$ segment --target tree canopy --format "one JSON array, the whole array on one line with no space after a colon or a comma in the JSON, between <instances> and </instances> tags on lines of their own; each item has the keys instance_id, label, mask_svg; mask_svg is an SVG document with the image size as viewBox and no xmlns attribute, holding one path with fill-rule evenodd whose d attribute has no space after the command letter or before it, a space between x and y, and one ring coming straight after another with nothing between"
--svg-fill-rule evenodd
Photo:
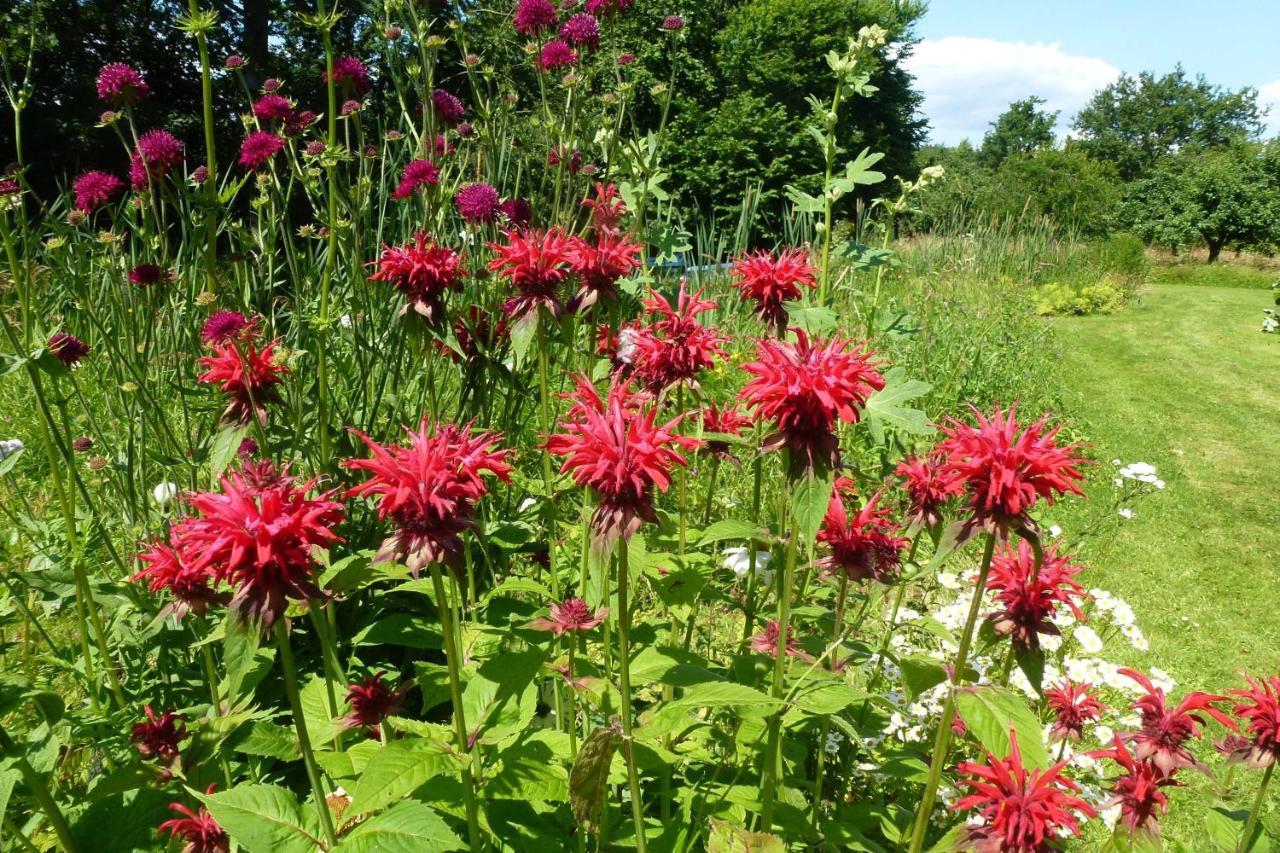
<instances>
[{"instance_id":1,"label":"tree canopy","mask_svg":"<svg viewBox=\"0 0 1280 853\"><path fill-rule=\"evenodd\" d=\"M980 151L984 162L991 166L998 166L1011 155L1028 153L1052 148L1055 143L1054 131L1060 111L1049 112L1041 109L1047 102L1037 95L1013 102L991 125L991 129L984 137Z\"/></svg>"}]
</instances>

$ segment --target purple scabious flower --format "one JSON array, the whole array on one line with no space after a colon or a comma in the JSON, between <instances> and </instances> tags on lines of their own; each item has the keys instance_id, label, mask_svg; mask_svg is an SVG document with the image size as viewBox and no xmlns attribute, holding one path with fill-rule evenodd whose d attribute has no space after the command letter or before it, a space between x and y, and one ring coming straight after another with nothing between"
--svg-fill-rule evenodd
<instances>
[{"instance_id":1,"label":"purple scabious flower","mask_svg":"<svg viewBox=\"0 0 1280 853\"><path fill-rule=\"evenodd\" d=\"M183 162L183 143L166 130L154 129L143 134L138 141L138 147L133 156L130 168L131 182L135 190L145 189L149 184L163 177Z\"/></svg>"},{"instance_id":2,"label":"purple scabious flower","mask_svg":"<svg viewBox=\"0 0 1280 853\"><path fill-rule=\"evenodd\" d=\"M465 106L457 97L442 89L437 89L432 92L431 100L436 112L446 124L456 125L463 119L466 113Z\"/></svg>"},{"instance_id":3,"label":"purple scabious flower","mask_svg":"<svg viewBox=\"0 0 1280 853\"><path fill-rule=\"evenodd\" d=\"M674 32L683 29L685 25L685 21L682 16L673 14L666 17L660 25L663 30Z\"/></svg>"},{"instance_id":4,"label":"purple scabious flower","mask_svg":"<svg viewBox=\"0 0 1280 853\"><path fill-rule=\"evenodd\" d=\"M532 219L532 208L530 202L522 198L511 198L502 202L499 206L499 210L508 223L514 228L522 229L528 226Z\"/></svg>"},{"instance_id":5,"label":"purple scabious flower","mask_svg":"<svg viewBox=\"0 0 1280 853\"><path fill-rule=\"evenodd\" d=\"M623 53L617 57L616 62L618 66L628 66L632 64L636 61L635 55L630 53Z\"/></svg>"},{"instance_id":6,"label":"purple scabious flower","mask_svg":"<svg viewBox=\"0 0 1280 853\"><path fill-rule=\"evenodd\" d=\"M439 181L440 170L435 164L428 160L422 159L416 159L407 164L401 179L391 196L393 200L401 201L410 197L421 185L437 185Z\"/></svg>"},{"instance_id":7,"label":"purple scabious flower","mask_svg":"<svg viewBox=\"0 0 1280 853\"><path fill-rule=\"evenodd\" d=\"M124 63L111 63L104 66L100 71L96 81L97 93L100 100L109 102L118 107L135 104L148 94L149 87L138 70Z\"/></svg>"},{"instance_id":8,"label":"purple scabious flower","mask_svg":"<svg viewBox=\"0 0 1280 853\"><path fill-rule=\"evenodd\" d=\"M579 54L564 41L560 39L555 39L548 42L542 47L538 62L539 69L549 71L565 67L575 66L579 60Z\"/></svg>"},{"instance_id":9,"label":"purple scabious flower","mask_svg":"<svg viewBox=\"0 0 1280 853\"><path fill-rule=\"evenodd\" d=\"M586 10L600 19L616 12L624 12L633 5L634 0L587 0L586 5Z\"/></svg>"},{"instance_id":10,"label":"purple scabious flower","mask_svg":"<svg viewBox=\"0 0 1280 853\"><path fill-rule=\"evenodd\" d=\"M514 26L518 34L530 37L535 37L555 26L557 18L557 12L553 3L548 0L519 0L514 13Z\"/></svg>"},{"instance_id":11,"label":"purple scabious flower","mask_svg":"<svg viewBox=\"0 0 1280 853\"><path fill-rule=\"evenodd\" d=\"M255 102L252 107L254 116L261 121L286 121L293 116L293 104L284 96L274 93L269 93L264 95Z\"/></svg>"},{"instance_id":12,"label":"purple scabious flower","mask_svg":"<svg viewBox=\"0 0 1280 853\"><path fill-rule=\"evenodd\" d=\"M360 111L363 105L361 101L354 99L348 99L340 106L339 114L344 117L349 116Z\"/></svg>"},{"instance_id":13,"label":"purple scabious flower","mask_svg":"<svg viewBox=\"0 0 1280 853\"><path fill-rule=\"evenodd\" d=\"M256 131L249 134L243 141L238 158L239 165L247 170L256 170L267 164L285 145L285 141L275 134L263 131Z\"/></svg>"},{"instance_id":14,"label":"purple scabious flower","mask_svg":"<svg viewBox=\"0 0 1280 853\"><path fill-rule=\"evenodd\" d=\"M224 70L235 70L243 68L247 61L241 56L237 54L231 54L224 61Z\"/></svg>"},{"instance_id":15,"label":"purple scabious flower","mask_svg":"<svg viewBox=\"0 0 1280 853\"><path fill-rule=\"evenodd\" d=\"M333 64L333 81L342 87L346 91L352 92L358 97L362 97L367 94L371 87L366 67L360 60L353 56L348 55L335 60ZM324 76L324 82L329 83L327 71Z\"/></svg>"},{"instance_id":16,"label":"purple scabious flower","mask_svg":"<svg viewBox=\"0 0 1280 853\"><path fill-rule=\"evenodd\" d=\"M204 323L201 332L201 338L207 343L212 345L224 343L241 332L245 328L250 325L250 321L242 313L225 310L220 310L211 315Z\"/></svg>"},{"instance_id":17,"label":"purple scabious flower","mask_svg":"<svg viewBox=\"0 0 1280 853\"><path fill-rule=\"evenodd\" d=\"M128 275L129 283L141 288L150 286L159 283L165 276L165 271L158 265L147 263L143 263L132 268Z\"/></svg>"},{"instance_id":18,"label":"purple scabious flower","mask_svg":"<svg viewBox=\"0 0 1280 853\"><path fill-rule=\"evenodd\" d=\"M599 46L600 36L599 23L594 15L584 12L570 17L562 26L559 31L560 37L570 44L582 46L593 51Z\"/></svg>"},{"instance_id":19,"label":"purple scabious flower","mask_svg":"<svg viewBox=\"0 0 1280 853\"><path fill-rule=\"evenodd\" d=\"M316 113L310 110L304 110L293 114L286 120L283 131L286 136L296 136L301 134L312 124L318 119Z\"/></svg>"},{"instance_id":20,"label":"purple scabious flower","mask_svg":"<svg viewBox=\"0 0 1280 853\"><path fill-rule=\"evenodd\" d=\"M96 170L91 170L80 175L73 183L76 209L88 214L109 200L124 187L124 183L114 175Z\"/></svg>"},{"instance_id":21,"label":"purple scabious flower","mask_svg":"<svg viewBox=\"0 0 1280 853\"><path fill-rule=\"evenodd\" d=\"M47 347L51 354L68 367L74 366L90 353L90 347L77 338L65 332L57 332L48 339Z\"/></svg>"},{"instance_id":22,"label":"purple scabious flower","mask_svg":"<svg viewBox=\"0 0 1280 853\"><path fill-rule=\"evenodd\" d=\"M457 191L454 200L458 213L469 222L489 222L494 220L500 211L499 197L495 188L486 183L475 183L464 186Z\"/></svg>"}]
</instances>

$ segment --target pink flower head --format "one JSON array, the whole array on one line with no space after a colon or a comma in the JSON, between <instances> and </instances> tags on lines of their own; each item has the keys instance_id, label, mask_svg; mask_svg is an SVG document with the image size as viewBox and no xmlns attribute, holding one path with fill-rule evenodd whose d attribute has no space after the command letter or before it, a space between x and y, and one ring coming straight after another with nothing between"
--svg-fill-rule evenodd
<instances>
[{"instance_id":1,"label":"pink flower head","mask_svg":"<svg viewBox=\"0 0 1280 853\"><path fill-rule=\"evenodd\" d=\"M465 185L458 190L454 199L456 209L461 217L471 223L493 222L499 214L500 200L496 189L488 183L473 183Z\"/></svg>"},{"instance_id":2,"label":"pink flower head","mask_svg":"<svg viewBox=\"0 0 1280 853\"><path fill-rule=\"evenodd\" d=\"M348 495L377 497L379 519L392 521L398 530L384 541L376 559L404 563L416 577L423 568L437 562L455 567L463 555L460 533L475 526L472 517L475 504L489 491L482 475L489 474L507 482L511 469L506 463L506 451L494 448L500 438L492 432L477 433L449 424L434 426L424 417L417 432L404 428L409 437L409 446L381 445L362 433L353 431L372 452L371 458L345 461L344 467L370 472L369 480L351 489Z\"/></svg>"},{"instance_id":3,"label":"pink flower head","mask_svg":"<svg viewBox=\"0 0 1280 853\"><path fill-rule=\"evenodd\" d=\"M345 94L353 94L360 99L369 92L371 85L366 67L360 60L353 56L347 55L334 60L332 73L333 81L340 86ZM324 83L329 83L329 75L327 70L324 75Z\"/></svg>"},{"instance_id":4,"label":"pink flower head","mask_svg":"<svg viewBox=\"0 0 1280 853\"><path fill-rule=\"evenodd\" d=\"M424 185L433 186L439 183L440 170L434 163L425 159L415 159L407 164L399 183L391 195L392 199L399 201L407 199L420 187Z\"/></svg>"},{"instance_id":5,"label":"pink flower head","mask_svg":"<svg viewBox=\"0 0 1280 853\"><path fill-rule=\"evenodd\" d=\"M489 270L508 280L518 293L503 306L506 312L518 318L544 307L552 316L559 316L562 308L559 296L559 286L569 274L573 240L556 226L546 230L528 229L506 232L506 244L489 243L494 256L488 265Z\"/></svg>"},{"instance_id":6,"label":"pink flower head","mask_svg":"<svg viewBox=\"0 0 1280 853\"><path fill-rule=\"evenodd\" d=\"M1053 716L1053 723L1050 732L1050 739L1056 741L1066 739L1076 741L1082 737L1084 726L1099 719L1105 708L1092 692L1092 685L1087 683L1079 684L1067 680L1058 687L1044 690L1045 705Z\"/></svg>"},{"instance_id":7,"label":"pink flower head","mask_svg":"<svg viewBox=\"0 0 1280 853\"><path fill-rule=\"evenodd\" d=\"M154 129L143 134L138 140L137 150L133 153L130 168L130 178L134 190L143 190L182 164L184 157L182 143L168 131L161 129Z\"/></svg>"},{"instance_id":8,"label":"pink flower head","mask_svg":"<svg viewBox=\"0 0 1280 853\"><path fill-rule=\"evenodd\" d=\"M817 535L817 540L830 548L829 554L818 560L819 567L832 574L841 574L851 581L875 580L881 583L891 583L897 575L902 551L909 543L900 533L898 525L892 521L888 510L877 505L880 494L873 495L853 517L849 518L843 497L838 493L832 495L822 526Z\"/></svg>"},{"instance_id":9,"label":"pink flower head","mask_svg":"<svg viewBox=\"0 0 1280 853\"><path fill-rule=\"evenodd\" d=\"M402 312L412 309L431 323L443 316L443 297L448 290L461 290L464 258L458 251L436 244L425 232L417 232L413 244L398 247L384 246L381 256L376 263L377 269L370 280L387 282L401 292L408 300Z\"/></svg>"},{"instance_id":10,"label":"pink flower head","mask_svg":"<svg viewBox=\"0 0 1280 853\"><path fill-rule=\"evenodd\" d=\"M597 228L593 240L572 237L568 263L579 282L579 290L568 305L572 311L586 310L602 301L608 302L616 299L616 282L640 268L643 247L628 236L610 228Z\"/></svg>"},{"instance_id":11,"label":"pink flower head","mask_svg":"<svg viewBox=\"0 0 1280 853\"><path fill-rule=\"evenodd\" d=\"M963 493L963 483L956 474L945 466L945 459L937 453L931 453L925 456L914 456L904 459L895 470L895 474L903 478L909 501L907 517L910 524L934 527L942 521L941 509L949 499Z\"/></svg>"},{"instance_id":12,"label":"pink flower head","mask_svg":"<svg viewBox=\"0 0 1280 853\"><path fill-rule=\"evenodd\" d=\"M442 89L437 89L432 92L431 98L432 104L437 114L448 125L457 125L466 116L466 109L462 102L454 95Z\"/></svg>"},{"instance_id":13,"label":"pink flower head","mask_svg":"<svg viewBox=\"0 0 1280 853\"><path fill-rule=\"evenodd\" d=\"M577 598L569 598L558 604L553 603L550 607L550 618L539 618L530 623L529 627L536 630L552 632L554 636L558 637L566 633L574 633L588 631L603 623L608 613L608 608L601 608L593 611L584 600Z\"/></svg>"},{"instance_id":14,"label":"pink flower head","mask_svg":"<svg viewBox=\"0 0 1280 853\"><path fill-rule=\"evenodd\" d=\"M226 597L212 589L213 575L205 569L195 566L192 559L181 551L183 540L171 530L169 540L152 542L138 557L144 567L130 578L134 581L146 581L152 594L167 591L175 599L169 611L180 618L190 611L201 616L211 605L224 603Z\"/></svg>"},{"instance_id":15,"label":"pink flower head","mask_svg":"<svg viewBox=\"0 0 1280 853\"><path fill-rule=\"evenodd\" d=\"M1172 774L1163 772L1152 760L1136 758L1129 751L1122 736L1116 734L1111 749L1089 753L1094 759L1111 758L1124 770L1124 774L1117 778L1112 789L1113 797L1102 805L1104 809L1121 806L1121 816L1131 835L1142 831L1152 837L1159 837L1159 818L1168 811L1168 799L1162 788L1177 786L1181 784L1173 779Z\"/></svg>"},{"instance_id":16,"label":"pink flower head","mask_svg":"<svg viewBox=\"0 0 1280 853\"><path fill-rule=\"evenodd\" d=\"M554 4L548 0L518 0L514 15L514 28L518 34L529 37L536 37L549 30L555 25L557 18L557 11Z\"/></svg>"},{"instance_id":17,"label":"pink flower head","mask_svg":"<svg viewBox=\"0 0 1280 853\"><path fill-rule=\"evenodd\" d=\"M239 165L247 170L256 170L266 165L285 145L284 139L272 133L263 131L253 131L243 140L238 159Z\"/></svg>"},{"instance_id":18,"label":"pink flower head","mask_svg":"<svg viewBox=\"0 0 1280 853\"><path fill-rule=\"evenodd\" d=\"M157 284L168 277L166 272L159 265L144 263L135 266L128 272L128 280L134 286L142 288Z\"/></svg>"},{"instance_id":19,"label":"pink flower head","mask_svg":"<svg viewBox=\"0 0 1280 853\"><path fill-rule=\"evenodd\" d=\"M287 98L276 93L266 93L251 106L254 116L261 121L267 122L272 121L286 121L292 117L294 112L292 102Z\"/></svg>"},{"instance_id":20,"label":"pink flower head","mask_svg":"<svg viewBox=\"0 0 1280 853\"><path fill-rule=\"evenodd\" d=\"M553 39L542 46L537 63L538 69L544 71L552 71L562 68L575 66L579 60L579 54L564 41L560 39Z\"/></svg>"},{"instance_id":21,"label":"pink flower head","mask_svg":"<svg viewBox=\"0 0 1280 853\"><path fill-rule=\"evenodd\" d=\"M1264 768L1280 762L1280 674L1266 678L1254 678L1246 676L1247 689L1234 689L1229 692L1237 697L1233 709L1235 716L1241 719L1246 730L1253 739L1245 749L1233 756L1242 759L1251 767Z\"/></svg>"},{"instance_id":22,"label":"pink flower head","mask_svg":"<svg viewBox=\"0 0 1280 853\"><path fill-rule=\"evenodd\" d=\"M113 107L119 108L135 104L148 94L149 87L138 70L126 63L111 63L102 67L96 81L97 93L100 100L112 103Z\"/></svg>"},{"instance_id":23,"label":"pink flower head","mask_svg":"<svg viewBox=\"0 0 1280 853\"><path fill-rule=\"evenodd\" d=\"M597 181L595 185L595 198L584 199L581 204L590 211L592 227L596 229L613 229L617 227L622 217L627 211L625 202L619 195L616 186L611 183L607 184Z\"/></svg>"},{"instance_id":24,"label":"pink flower head","mask_svg":"<svg viewBox=\"0 0 1280 853\"><path fill-rule=\"evenodd\" d=\"M1146 694L1134 702L1133 707L1141 715L1141 730L1132 736L1137 758L1142 761L1151 760L1164 776L1171 775L1177 768L1190 766L1207 772L1184 745L1191 739L1200 736L1200 726L1208 723L1206 714L1234 731L1239 731L1232 719L1213 706L1217 703L1229 701L1227 697L1195 691L1191 692L1173 709L1167 708L1165 692L1153 684L1147 676L1133 669L1121 668L1118 672L1134 681L1146 690Z\"/></svg>"},{"instance_id":25,"label":"pink flower head","mask_svg":"<svg viewBox=\"0 0 1280 853\"><path fill-rule=\"evenodd\" d=\"M309 127L317 121L318 117L316 113L310 110L304 110L292 114L285 120L283 131L285 135L291 137L300 135Z\"/></svg>"},{"instance_id":26,"label":"pink flower head","mask_svg":"<svg viewBox=\"0 0 1280 853\"><path fill-rule=\"evenodd\" d=\"M532 219L533 212L529 201L522 198L509 198L499 205L500 212L507 223L513 228L520 229L527 228Z\"/></svg>"},{"instance_id":27,"label":"pink flower head","mask_svg":"<svg viewBox=\"0 0 1280 853\"><path fill-rule=\"evenodd\" d=\"M750 647L753 652L771 657L776 657L780 640L780 626L778 620L768 620L763 630L750 638ZM802 651L796 644L793 626L788 626L787 634L783 650L787 656L794 657L804 660L812 660L811 656Z\"/></svg>"},{"instance_id":28,"label":"pink flower head","mask_svg":"<svg viewBox=\"0 0 1280 853\"><path fill-rule=\"evenodd\" d=\"M670 486L672 468L688 464L682 452L696 449L699 440L677 434L680 416L665 423L657 423L657 409L615 376L604 399L585 375L576 376L577 391L572 408L562 419L563 432L547 437L546 448L553 455L565 458L560 473L570 473L577 484L595 491L599 502L591 523L599 542L606 547L619 537L627 539L646 521L657 522L653 506L653 491L665 492Z\"/></svg>"},{"instance_id":29,"label":"pink flower head","mask_svg":"<svg viewBox=\"0 0 1280 853\"><path fill-rule=\"evenodd\" d=\"M562 39L569 44L584 47L590 50L598 49L600 38L600 30L596 16L584 12L571 16L561 27L559 33Z\"/></svg>"},{"instance_id":30,"label":"pink flower head","mask_svg":"<svg viewBox=\"0 0 1280 853\"><path fill-rule=\"evenodd\" d=\"M246 64L246 60L241 55L233 54L226 57L223 66L225 70L238 70L243 68Z\"/></svg>"},{"instance_id":31,"label":"pink flower head","mask_svg":"<svg viewBox=\"0 0 1280 853\"><path fill-rule=\"evenodd\" d=\"M998 408L989 419L973 409L978 425L970 426L953 419L941 429L947 436L938 449L946 457L945 470L963 481L974 523L1006 537L1010 528L1030 524L1030 512L1040 499L1051 505L1056 496L1067 493L1083 494L1077 484L1083 478L1077 444L1059 446L1055 440L1061 427L1046 429L1047 417L1043 417L1025 428L1017 421L1014 409L1005 414Z\"/></svg>"},{"instance_id":32,"label":"pink flower head","mask_svg":"<svg viewBox=\"0 0 1280 853\"><path fill-rule=\"evenodd\" d=\"M179 743L185 739L187 733L181 717L172 711L166 711L158 717L150 706L143 706L146 718L132 727L131 738L142 758L149 760L157 759L164 765L172 764L179 756Z\"/></svg>"},{"instance_id":33,"label":"pink flower head","mask_svg":"<svg viewBox=\"0 0 1280 853\"><path fill-rule=\"evenodd\" d=\"M267 404L280 402L277 386L290 371L287 367L277 362L278 339L268 342L259 350L253 340L239 340L232 338L213 344L213 355L200 357L200 363L207 370L196 379L201 384L216 385L230 400L222 418L230 422L249 424L255 417L265 424Z\"/></svg>"},{"instance_id":34,"label":"pink flower head","mask_svg":"<svg viewBox=\"0 0 1280 853\"><path fill-rule=\"evenodd\" d=\"M597 17L602 18L612 14L624 12L633 5L634 0L587 0L586 5L586 10Z\"/></svg>"},{"instance_id":35,"label":"pink flower head","mask_svg":"<svg viewBox=\"0 0 1280 853\"><path fill-rule=\"evenodd\" d=\"M729 442L715 436L739 436L741 432L752 424L751 420L743 414L737 403L727 403L722 406L713 401L704 408L702 414L702 422L707 451L722 460L728 459L737 461L730 448Z\"/></svg>"},{"instance_id":36,"label":"pink flower head","mask_svg":"<svg viewBox=\"0 0 1280 853\"><path fill-rule=\"evenodd\" d=\"M638 377L649 390L656 392L681 383L694 383L699 372L713 366L716 358L727 357L722 345L728 342L716 329L703 326L697 318L700 314L717 308L715 301L703 299L701 290L691 294L686 291L686 282L682 278L675 309L661 294L652 291L644 304L645 313L658 316L650 325L638 328L634 344L633 363Z\"/></svg>"},{"instance_id":37,"label":"pink flower head","mask_svg":"<svg viewBox=\"0 0 1280 853\"><path fill-rule=\"evenodd\" d=\"M785 302L799 300L803 288L812 289L817 282L808 251L791 247L774 256L764 251L744 255L735 260L732 267L733 283L744 298L755 302L758 316L776 329L780 338L784 333L788 318Z\"/></svg>"},{"instance_id":38,"label":"pink flower head","mask_svg":"<svg viewBox=\"0 0 1280 853\"><path fill-rule=\"evenodd\" d=\"M838 452L838 441L835 431L838 422L853 423L859 420L862 407L873 392L884 388L885 382L878 369L881 364L872 354L839 335L827 341L810 339L799 329L794 344L766 338L757 342L756 361L743 366L754 377L742 390L741 396L760 416L774 420L777 431L766 440L765 447L787 446L797 461L810 465L834 463Z\"/></svg>"},{"instance_id":39,"label":"pink flower head","mask_svg":"<svg viewBox=\"0 0 1280 853\"><path fill-rule=\"evenodd\" d=\"M373 729L380 726L386 718L397 713L408 688L407 686L393 690L384 680L385 671L379 671L359 682L348 686L346 700L351 710L343 719L344 725L348 728Z\"/></svg>"},{"instance_id":40,"label":"pink flower head","mask_svg":"<svg viewBox=\"0 0 1280 853\"><path fill-rule=\"evenodd\" d=\"M124 183L114 175L96 170L91 170L80 175L73 183L76 209L88 214L108 201L124 188Z\"/></svg>"},{"instance_id":41,"label":"pink flower head","mask_svg":"<svg viewBox=\"0 0 1280 853\"><path fill-rule=\"evenodd\" d=\"M675 32L683 29L686 23L683 17L679 15L668 15L661 23L661 29L670 32Z\"/></svg>"},{"instance_id":42,"label":"pink flower head","mask_svg":"<svg viewBox=\"0 0 1280 853\"><path fill-rule=\"evenodd\" d=\"M986 587L993 592L999 610L989 616L997 635L1010 637L1014 644L1022 649L1039 650L1039 634L1059 635L1059 630L1052 620L1060 604L1069 608L1077 620L1084 621L1085 616L1076 602L1085 596L1084 590L1073 578L1083 569L1068 556L1058 554L1055 545L1044 549L1042 563L1037 568L1035 553L1025 540L1019 539L1016 547L1008 546L993 558Z\"/></svg>"},{"instance_id":43,"label":"pink flower head","mask_svg":"<svg viewBox=\"0 0 1280 853\"><path fill-rule=\"evenodd\" d=\"M78 338L68 333L59 331L53 334L48 340L47 348L52 355L68 367L73 367L90 353L90 347Z\"/></svg>"},{"instance_id":44,"label":"pink flower head","mask_svg":"<svg viewBox=\"0 0 1280 853\"><path fill-rule=\"evenodd\" d=\"M208 344L221 344L238 337L241 332L253 328L253 323L241 313L232 311L220 310L211 315L204 323L201 332L201 338Z\"/></svg>"},{"instance_id":45,"label":"pink flower head","mask_svg":"<svg viewBox=\"0 0 1280 853\"><path fill-rule=\"evenodd\" d=\"M1061 761L1043 771L1026 768L1022 762L1016 736L1011 730L1011 752L1006 760L989 753L985 764L962 762L956 768L963 775L958 783L970 790L952 808L958 812L977 808L983 823L968 830L968 842L984 853L1048 853L1057 849L1060 832L1079 835L1080 828L1076 812L1093 818L1097 812L1076 794L1080 787L1061 774L1067 762Z\"/></svg>"},{"instance_id":46,"label":"pink flower head","mask_svg":"<svg viewBox=\"0 0 1280 853\"><path fill-rule=\"evenodd\" d=\"M228 853L230 846L229 838L203 805L197 812L178 802L169 803L168 808L181 816L161 823L157 829L158 832L168 832L171 839L180 839L185 842L181 853ZM216 788L216 784L210 784L206 793L212 793Z\"/></svg>"}]
</instances>

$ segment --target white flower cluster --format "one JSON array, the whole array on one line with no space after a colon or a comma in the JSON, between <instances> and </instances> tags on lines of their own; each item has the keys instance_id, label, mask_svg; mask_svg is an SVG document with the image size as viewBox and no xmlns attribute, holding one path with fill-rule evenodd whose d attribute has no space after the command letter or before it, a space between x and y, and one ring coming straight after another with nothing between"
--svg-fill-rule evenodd
<instances>
[{"instance_id":1,"label":"white flower cluster","mask_svg":"<svg viewBox=\"0 0 1280 853\"><path fill-rule=\"evenodd\" d=\"M1122 486L1126 480L1140 482L1158 489L1165 489L1165 482L1158 476L1155 466L1145 462L1136 462L1120 468L1119 475L1114 481L1116 486ZM1120 460L1113 460L1113 465L1121 465Z\"/></svg>"},{"instance_id":2,"label":"white flower cluster","mask_svg":"<svg viewBox=\"0 0 1280 853\"><path fill-rule=\"evenodd\" d=\"M0 461L16 453L24 448L24 443L19 439L8 439L0 440Z\"/></svg>"}]
</instances>

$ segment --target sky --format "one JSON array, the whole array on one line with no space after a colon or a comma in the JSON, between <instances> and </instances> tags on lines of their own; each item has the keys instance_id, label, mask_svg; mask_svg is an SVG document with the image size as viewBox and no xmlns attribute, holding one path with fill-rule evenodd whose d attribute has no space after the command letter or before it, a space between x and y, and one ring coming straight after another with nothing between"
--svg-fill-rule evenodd
<instances>
[{"instance_id":1,"label":"sky","mask_svg":"<svg viewBox=\"0 0 1280 853\"><path fill-rule=\"evenodd\" d=\"M928 11L916 29L920 40L907 64L925 98L923 111L930 123L930 141L954 144L966 138L978 144L992 122L1012 101L1035 95L1046 98L1048 110L1060 110L1058 133L1065 134L1074 115L1096 91L1125 73L1147 70L1165 74L1180 62L1189 74L1203 73L1211 83L1231 88L1257 87L1260 105L1273 105L1268 120L1268 137L1280 133L1280 0L973 0L930 0Z\"/></svg>"}]
</instances>

